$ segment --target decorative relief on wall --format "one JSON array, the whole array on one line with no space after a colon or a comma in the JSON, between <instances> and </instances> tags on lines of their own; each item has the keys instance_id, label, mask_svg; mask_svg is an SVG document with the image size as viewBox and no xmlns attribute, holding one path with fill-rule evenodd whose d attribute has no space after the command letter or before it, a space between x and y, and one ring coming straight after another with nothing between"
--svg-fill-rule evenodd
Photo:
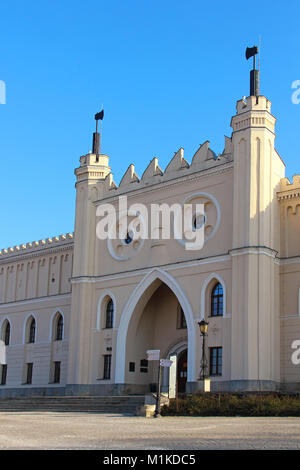
<instances>
[{"instance_id":1,"label":"decorative relief on wall","mask_svg":"<svg viewBox=\"0 0 300 470\"><path fill-rule=\"evenodd\" d=\"M192 218L192 224L189 231L188 229L184 235L189 236L189 232L192 232L201 228L204 228L204 243L214 236L219 226L221 213L219 204L215 197L208 193L202 192L198 192L193 194L189 196L183 201L182 205L187 204L192 204L194 207L197 204L204 204L204 214L200 213L196 213L196 209L193 209ZM187 244L187 239L177 240L183 245Z\"/></svg>"},{"instance_id":2,"label":"decorative relief on wall","mask_svg":"<svg viewBox=\"0 0 300 470\"><path fill-rule=\"evenodd\" d=\"M143 246L144 240L140 238L135 239L134 233L139 233L144 226L143 218L141 216L138 212L128 210L128 217L124 216L120 218L117 223L117 227L112 228L116 230L117 238L113 239L109 237L107 241L108 247L109 252L113 258L120 261L129 259L133 257Z\"/></svg>"}]
</instances>

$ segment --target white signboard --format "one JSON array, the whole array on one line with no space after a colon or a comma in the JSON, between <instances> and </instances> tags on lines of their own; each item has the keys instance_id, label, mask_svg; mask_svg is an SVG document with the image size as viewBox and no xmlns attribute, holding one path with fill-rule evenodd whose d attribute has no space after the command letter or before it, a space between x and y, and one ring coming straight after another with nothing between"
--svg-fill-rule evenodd
<instances>
[{"instance_id":1,"label":"white signboard","mask_svg":"<svg viewBox=\"0 0 300 470\"><path fill-rule=\"evenodd\" d=\"M170 358L172 362L172 364L170 368L169 369L169 398L175 398L176 396L176 389L177 369L177 356L175 355L170 356Z\"/></svg>"},{"instance_id":2,"label":"white signboard","mask_svg":"<svg viewBox=\"0 0 300 470\"><path fill-rule=\"evenodd\" d=\"M147 356L148 361L153 361L157 360L157 362L160 358L160 350L148 350L147 353L148 358Z\"/></svg>"},{"instance_id":3,"label":"white signboard","mask_svg":"<svg viewBox=\"0 0 300 470\"><path fill-rule=\"evenodd\" d=\"M6 350L4 341L0 340L0 364L6 364Z\"/></svg>"},{"instance_id":4,"label":"white signboard","mask_svg":"<svg viewBox=\"0 0 300 470\"><path fill-rule=\"evenodd\" d=\"M173 363L173 361L168 359L160 359L160 365L163 367L171 367Z\"/></svg>"}]
</instances>

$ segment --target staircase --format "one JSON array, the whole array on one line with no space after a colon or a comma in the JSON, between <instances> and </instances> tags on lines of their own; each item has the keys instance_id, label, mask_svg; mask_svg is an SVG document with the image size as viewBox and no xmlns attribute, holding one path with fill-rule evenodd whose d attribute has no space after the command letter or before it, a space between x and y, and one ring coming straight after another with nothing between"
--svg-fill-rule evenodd
<instances>
[{"instance_id":1,"label":"staircase","mask_svg":"<svg viewBox=\"0 0 300 470\"><path fill-rule=\"evenodd\" d=\"M145 397L140 395L138 396L103 396L81 397L72 396L50 397L9 398L0 399L0 412L9 411L15 412L34 411L68 412L84 412L105 413L128 414L136 414L139 408L144 405Z\"/></svg>"}]
</instances>

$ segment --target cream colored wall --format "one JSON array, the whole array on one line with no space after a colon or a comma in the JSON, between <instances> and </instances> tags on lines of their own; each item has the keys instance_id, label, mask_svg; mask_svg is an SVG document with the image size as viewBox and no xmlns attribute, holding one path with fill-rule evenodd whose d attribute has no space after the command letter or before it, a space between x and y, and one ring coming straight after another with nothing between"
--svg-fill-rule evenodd
<instances>
[{"instance_id":1,"label":"cream colored wall","mask_svg":"<svg viewBox=\"0 0 300 470\"><path fill-rule=\"evenodd\" d=\"M136 362L136 371L147 347L160 348L165 355L172 344L183 339L182 332L167 327L174 321L173 314L177 301L176 290L184 299L191 315L188 333L193 340L193 363L189 364L191 381L197 381L200 367L201 343L197 322L204 316L209 322L208 347L223 346L223 375L215 381L256 380L295 382L298 370L290 364L291 340L300 339L300 323L298 313L298 294L300 285L299 238L300 176L294 177L292 185L284 176L284 165L274 147L275 118L271 115L271 103L264 97L250 97L237 103L237 113L232 119L232 139L226 137L224 151L217 159L209 147L209 142L204 142L188 163L182 148L177 151L163 172L155 157L139 179L133 164L129 166L118 186L114 183L106 155L100 155L98 163L94 154L83 155L77 168L75 237L74 250L72 234L0 251L0 323L7 316L12 318L12 345L7 348L9 363L8 384L19 387L24 361L34 360L34 385L48 385L50 363L61 356L63 363L62 382L70 384L113 384L121 362L125 360L125 380L131 383L154 381L155 376L128 373L128 361ZM120 255L117 260L109 251L107 242L96 238L96 211L101 203L111 203L116 206L120 195L128 195L128 205L141 202L149 208L152 203L182 204L194 195L198 198L209 198L212 202L211 223L218 228L200 251L188 251L176 240L145 240L141 247L129 253L128 259L121 259L127 247L118 248ZM129 324L126 357L116 358L120 328L138 289L152 272L157 267L157 279L141 293ZM209 293L212 285L220 279L226 295L225 316L220 318L210 318ZM60 307L65 315L66 339L52 346L48 336L50 317ZM20 338L26 316L32 312L37 315L37 344L24 346ZM104 305L109 295L116 305L113 329L103 329ZM103 381L103 357L111 351L112 357L111 381ZM163 283L163 278L175 287L173 294Z\"/></svg>"},{"instance_id":2,"label":"cream colored wall","mask_svg":"<svg viewBox=\"0 0 300 470\"><path fill-rule=\"evenodd\" d=\"M157 242L150 239L145 241L141 249L128 260L115 260L108 251L107 241L95 239L95 253L96 265L93 275L100 276L108 274L125 272L129 270L145 268L152 266L164 265L180 261L186 261L216 255L227 254L232 245L232 215L233 179L232 168L226 164L215 168L215 174L208 174L204 171L196 173L186 178L176 179L163 184L157 183L156 187L138 189L133 192L128 193L128 205L142 202L147 208L150 214L150 205L165 203L171 205L175 203L182 204L187 197L199 193L206 193L215 198L220 209L221 216L218 229L214 236L205 243L203 249L195 251L188 251L176 240L161 240ZM118 209L118 195L103 199L99 202L111 203Z\"/></svg>"},{"instance_id":3,"label":"cream colored wall","mask_svg":"<svg viewBox=\"0 0 300 470\"><path fill-rule=\"evenodd\" d=\"M61 382L52 386L61 386L66 383L67 375L68 353L68 343L70 319L71 294L66 294L58 296L48 297L42 300L41 299L4 304L0 305L0 330L5 319L9 319L11 330L10 345L5 347L6 351L6 362L8 366L7 381L7 385L0 388L17 388L21 387L24 381L25 363L29 362L33 362L33 378L32 385L26 385L26 387L40 387L51 386L50 366L53 361L61 361ZM54 314L59 311L64 316L64 333L62 341L54 341L50 338L50 334L53 324ZM26 339L24 334L27 320L32 316L36 319L36 334L35 343L31 344L26 344Z\"/></svg>"},{"instance_id":4,"label":"cream colored wall","mask_svg":"<svg viewBox=\"0 0 300 470\"><path fill-rule=\"evenodd\" d=\"M0 258L0 331L6 319L10 321L10 344L6 348L6 361L8 368L6 385L0 388L20 388L25 381L26 363L33 362L33 379L31 385L26 385L27 388L34 387L63 386L67 380L68 352L68 342L71 299L71 283L73 256L73 234L53 238L33 245L29 244L10 250L2 250ZM62 341L53 341L50 337L55 312L61 312L64 318L64 337ZM34 344L26 344L25 329L27 321L31 315L36 319L36 339ZM53 361L61 361L61 377L60 384L51 384L53 377Z\"/></svg>"},{"instance_id":5,"label":"cream colored wall","mask_svg":"<svg viewBox=\"0 0 300 470\"><path fill-rule=\"evenodd\" d=\"M183 149L179 149L163 174L158 165L157 159L153 159L139 181L131 164L117 189L110 172L102 183L97 177L97 172L102 171L100 163L98 168L94 161L95 156L89 155L86 165L82 157L80 167L76 170L77 184L75 259L72 286L72 320L70 336L70 357L68 383L72 384L105 383L101 379L103 372L103 354L107 354L107 348L112 348L112 370L110 383L114 381L116 369L116 352L118 328L128 300L136 287L154 266L159 266L173 276L180 284L186 298L192 307L193 322L192 327L195 338L195 359L200 357L200 342L197 322L200 318L201 302L201 284L213 271L220 272L225 269L228 286L227 298L229 304L231 297L231 289L228 271L230 267L230 257L228 253L232 245L232 216L233 178L230 139L226 139L224 152L218 160L214 159L208 143L203 144L193 157L191 167L183 157ZM199 252L189 252L175 240L167 240L157 243L147 239L138 253L126 260L115 260L108 251L107 241L98 240L95 235L96 209L100 203L110 202L117 205L119 195L128 195L128 203L142 202L149 208L151 203L183 203L186 198L196 193L205 193L215 201L221 215L216 233ZM97 312L99 299L106 295L108 290L116 300L115 324L112 331L97 329ZM199 372L199 360L194 359L194 381ZM222 341L228 341L228 328ZM226 345L225 349L229 355L230 347ZM191 265L184 266L191 260ZM129 341L135 341L133 336Z\"/></svg>"},{"instance_id":6,"label":"cream colored wall","mask_svg":"<svg viewBox=\"0 0 300 470\"><path fill-rule=\"evenodd\" d=\"M70 281L72 274L73 252L73 246L69 243L53 251L45 250L32 252L24 257L20 255L14 256L2 256L0 259L0 303L13 302L23 300L62 294L69 293L71 289L71 285Z\"/></svg>"},{"instance_id":7,"label":"cream colored wall","mask_svg":"<svg viewBox=\"0 0 300 470\"><path fill-rule=\"evenodd\" d=\"M300 179L299 175L294 175L292 183L286 178L281 179L281 184L277 194L278 204L280 208L281 243L280 248L281 265L280 270L280 327L281 339L280 343L281 359L281 381L286 385L300 383L300 366L292 363L291 357L294 350L291 346L295 340L300 340L300 332L299 299L300 277L300 214L299 210L300 204Z\"/></svg>"},{"instance_id":8,"label":"cream colored wall","mask_svg":"<svg viewBox=\"0 0 300 470\"><path fill-rule=\"evenodd\" d=\"M103 355L108 353L106 347L112 347L112 366L111 383L114 383L116 367L116 345L121 317L125 314L127 302L134 293L137 286L141 284L152 268L138 273L134 272L130 274L115 275L88 282L90 295L89 296L92 315L87 324L90 328L86 327L86 338L82 353L91 359L85 361L86 383L107 383L107 381L96 380L103 377ZM209 346L222 346L224 357L224 372L222 378L216 380L230 380L231 318L231 260L229 256L224 261L215 259L213 263L205 260L199 261L194 261L192 265L183 266L175 264L160 270L169 274L180 286L191 305L194 320L192 326L195 331L196 343L194 370L195 374L194 381L198 378L200 365L201 345L198 323L201 317L201 306L202 286L206 284L207 279L214 279L217 283L216 275L224 281L226 292L226 317L213 319L209 318L210 306L205 307L205 316L210 323ZM163 308L165 321L170 321L174 328L169 329L164 326L162 336L160 334L160 329L154 327L155 321L154 308L155 290L162 281L156 281L147 289L146 296L137 307L133 315L128 334L128 359L126 359L126 379L133 383L133 374L128 373L128 362L132 360L138 366L145 353L146 344L152 344L151 349L159 345L163 354L167 354L169 348L173 343L182 339L182 330L176 330L176 319L171 321L169 317L169 307ZM110 330L103 329L103 316L105 312L101 305L106 304L106 299L108 295L113 298L115 305L115 315L114 328ZM150 321L149 329L142 328L148 338L137 337L135 329L139 318L145 308L144 302L150 300L152 295L154 296L148 307L153 312L148 316L143 314L144 322ZM174 294L166 297L171 310L178 301ZM73 292L76 284L81 287L85 283L73 280ZM78 369L76 367L69 372L74 375L78 373ZM68 383L76 383L71 375ZM141 374L145 381L150 380L146 375ZM103 315L100 322L97 313ZM202 295L207 296L207 291ZM102 325L98 330L97 325ZM158 303L160 299L157 293Z\"/></svg>"},{"instance_id":9,"label":"cream colored wall","mask_svg":"<svg viewBox=\"0 0 300 470\"><path fill-rule=\"evenodd\" d=\"M280 220L277 206L276 195L280 185L280 178L284 176L284 167L274 147L275 118L271 114L271 103L264 97L248 97L246 101L242 100L237 103L237 114L232 118L234 158L234 190L233 213L234 222L232 280L233 289L232 324L232 380L259 380L279 382L280 375L279 358L279 299L276 295L279 290L278 262L276 258L279 247Z\"/></svg>"}]
</instances>

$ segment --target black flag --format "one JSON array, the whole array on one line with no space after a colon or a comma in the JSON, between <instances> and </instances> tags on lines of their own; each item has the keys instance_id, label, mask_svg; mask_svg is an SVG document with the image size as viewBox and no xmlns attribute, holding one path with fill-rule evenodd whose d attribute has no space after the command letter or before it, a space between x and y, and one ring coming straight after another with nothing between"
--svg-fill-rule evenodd
<instances>
[{"instance_id":1,"label":"black flag","mask_svg":"<svg viewBox=\"0 0 300 470\"><path fill-rule=\"evenodd\" d=\"M104 114L104 110L101 110L99 113L95 114L95 119L96 121L101 120L103 120Z\"/></svg>"},{"instance_id":2,"label":"black flag","mask_svg":"<svg viewBox=\"0 0 300 470\"><path fill-rule=\"evenodd\" d=\"M258 48L257 46L253 46L252 48L247 47L245 54L247 60L251 57L256 56L254 55L258 54Z\"/></svg>"}]
</instances>

